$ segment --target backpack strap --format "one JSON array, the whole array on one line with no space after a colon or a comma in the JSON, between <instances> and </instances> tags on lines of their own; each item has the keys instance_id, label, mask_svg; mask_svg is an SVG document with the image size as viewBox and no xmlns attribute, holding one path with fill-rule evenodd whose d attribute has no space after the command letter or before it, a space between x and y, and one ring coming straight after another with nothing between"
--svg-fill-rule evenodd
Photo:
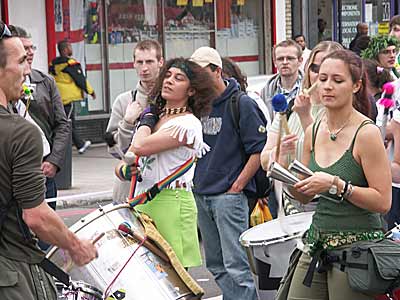
<instances>
[{"instance_id":1,"label":"backpack strap","mask_svg":"<svg viewBox=\"0 0 400 300\"><path fill-rule=\"evenodd\" d=\"M230 110L233 123L235 129L240 137L240 108L239 103L242 96L246 94L245 92L239 90L239 91L235 93L231 96L229 106L230 104ZM246 160L246 154L243 146L242 144L241 151L242 157L245 162Z\"/></svg>"}]
</instances>

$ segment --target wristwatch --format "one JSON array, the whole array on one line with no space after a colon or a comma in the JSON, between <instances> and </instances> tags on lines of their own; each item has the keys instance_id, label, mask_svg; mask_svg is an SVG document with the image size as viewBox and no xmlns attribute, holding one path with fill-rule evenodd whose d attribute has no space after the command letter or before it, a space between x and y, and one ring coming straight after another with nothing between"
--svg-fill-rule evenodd
<instances>
[{"instance_id":1,"label":"wristwatch","mask_svg":"<svg viewBox=\"0 0 400 300\"><path fill-rule=\"evenodd\" d=\"M338 176L334 176L333 181L331 187L330 186L328 193L329 191L329 194L333 195L337 195L338 193L338 184L339 178Z\"/></svg>"}]
</instances>

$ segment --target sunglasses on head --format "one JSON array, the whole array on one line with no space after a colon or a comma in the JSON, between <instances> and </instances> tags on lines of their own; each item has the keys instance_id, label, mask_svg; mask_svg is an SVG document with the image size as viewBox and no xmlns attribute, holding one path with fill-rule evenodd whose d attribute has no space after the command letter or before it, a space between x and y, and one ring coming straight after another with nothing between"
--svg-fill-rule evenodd
<instances>
[{"instance_id":1,"label":"sunglasses on head","mask_svg":"<svg viewBox=\"0 0 400 300\"><path fill-rule=\"evenodd\" d=\"M309 70L313 72L314 73L318 73L320 69L320 65L313 63L309 66Z\"/></svg>"},{"instance_id":2,"label":"sunglasses on head","mask_svg":"<svg viewBox=\"0 0 400 300\"><path fill-rule=\"evenodd\" d=\"M11 37L12 37L12 35L9 29L6 24L3 24L4 28L3 26L3 30L0 36L0 39Z\"/></svg>"}]
</instances>

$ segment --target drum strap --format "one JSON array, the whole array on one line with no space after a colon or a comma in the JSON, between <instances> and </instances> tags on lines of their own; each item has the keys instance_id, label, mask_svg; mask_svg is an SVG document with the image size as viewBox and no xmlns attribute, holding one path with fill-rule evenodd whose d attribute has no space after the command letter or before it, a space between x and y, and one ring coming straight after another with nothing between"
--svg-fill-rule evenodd
<instances>
[{"instance_id":1,"label":"drum strap","mask_svg":"<svg viewBox=\"0 0 400 300\"><path fill-rule=\"evenodd\" d=\"M192 157L183 164L168 176L152 186L151 188L133 198L128 199L128 204L133 207L139 204L144 204L154 199L157 194L161 192L161 190L169 186L170 184L190 170L194 163L196 158ZM137 179L132 178L133 181Z\"/></svg>"},{"instance_id":2,"label":"drum strap","mask_svg":"<svg viewBox=\"0 0 400 300\"><path fill-rule=\"evenodd\" d=\"M60 268L48 259L44 258L39 264L40 267L47 273L51 275L64 284L64 285L69 286L70 284L70 276Z\"/></svg>"}]
</instances>

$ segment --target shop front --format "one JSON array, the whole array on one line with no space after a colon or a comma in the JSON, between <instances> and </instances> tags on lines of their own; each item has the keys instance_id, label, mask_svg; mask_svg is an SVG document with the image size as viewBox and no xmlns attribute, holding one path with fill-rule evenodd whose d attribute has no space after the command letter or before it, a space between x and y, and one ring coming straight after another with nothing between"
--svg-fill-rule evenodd
<instances>
[{"instance_id":1,"label":"shop front","mask_svg":"<svg viewBox=\"0 0 400 300\"><path fill-rule=\"evenodd\" d=\"M166 59L178 56L188 57L200 46L214 46L222 56L227 56L236 61L245 73L249 76L269 73L270 63L265 64L265 45L264 22L270 19L264 14L266 7L262 0L229 0L225 1L205 0L54 0L56 32L56 42L67 39L73 43L74 56L84 64L88 78L97 93L97 100L86 99L80 103L78 120L84 135L101 138L106 125L112 104L117 95L136 86L138 78L133 67L133 50L137 42L147 39L157 39L162 45Z\"/></svg>"},{"instance_id":2,"label":"shop front","mask_svg":"<svg viewBox=\"0 0 400 300\"><path fill-rule=\"evenodd\" d=\"M389 22L391 17L398 13L399 6L398 1L390 0L301 0L302 5L297 4L293 6L295 10L292 14L294 19L292 23L300 25L293 28L294 34L304 33L311 48L316 45L319 41L326 40L335 40L347 47L356 34L356 25L360 22L364 22L368 24L369 30L369 35L386 34L389 32ZM292 0L292 3L297 2L297 0Z\"/></svg>"}]
</instances>

